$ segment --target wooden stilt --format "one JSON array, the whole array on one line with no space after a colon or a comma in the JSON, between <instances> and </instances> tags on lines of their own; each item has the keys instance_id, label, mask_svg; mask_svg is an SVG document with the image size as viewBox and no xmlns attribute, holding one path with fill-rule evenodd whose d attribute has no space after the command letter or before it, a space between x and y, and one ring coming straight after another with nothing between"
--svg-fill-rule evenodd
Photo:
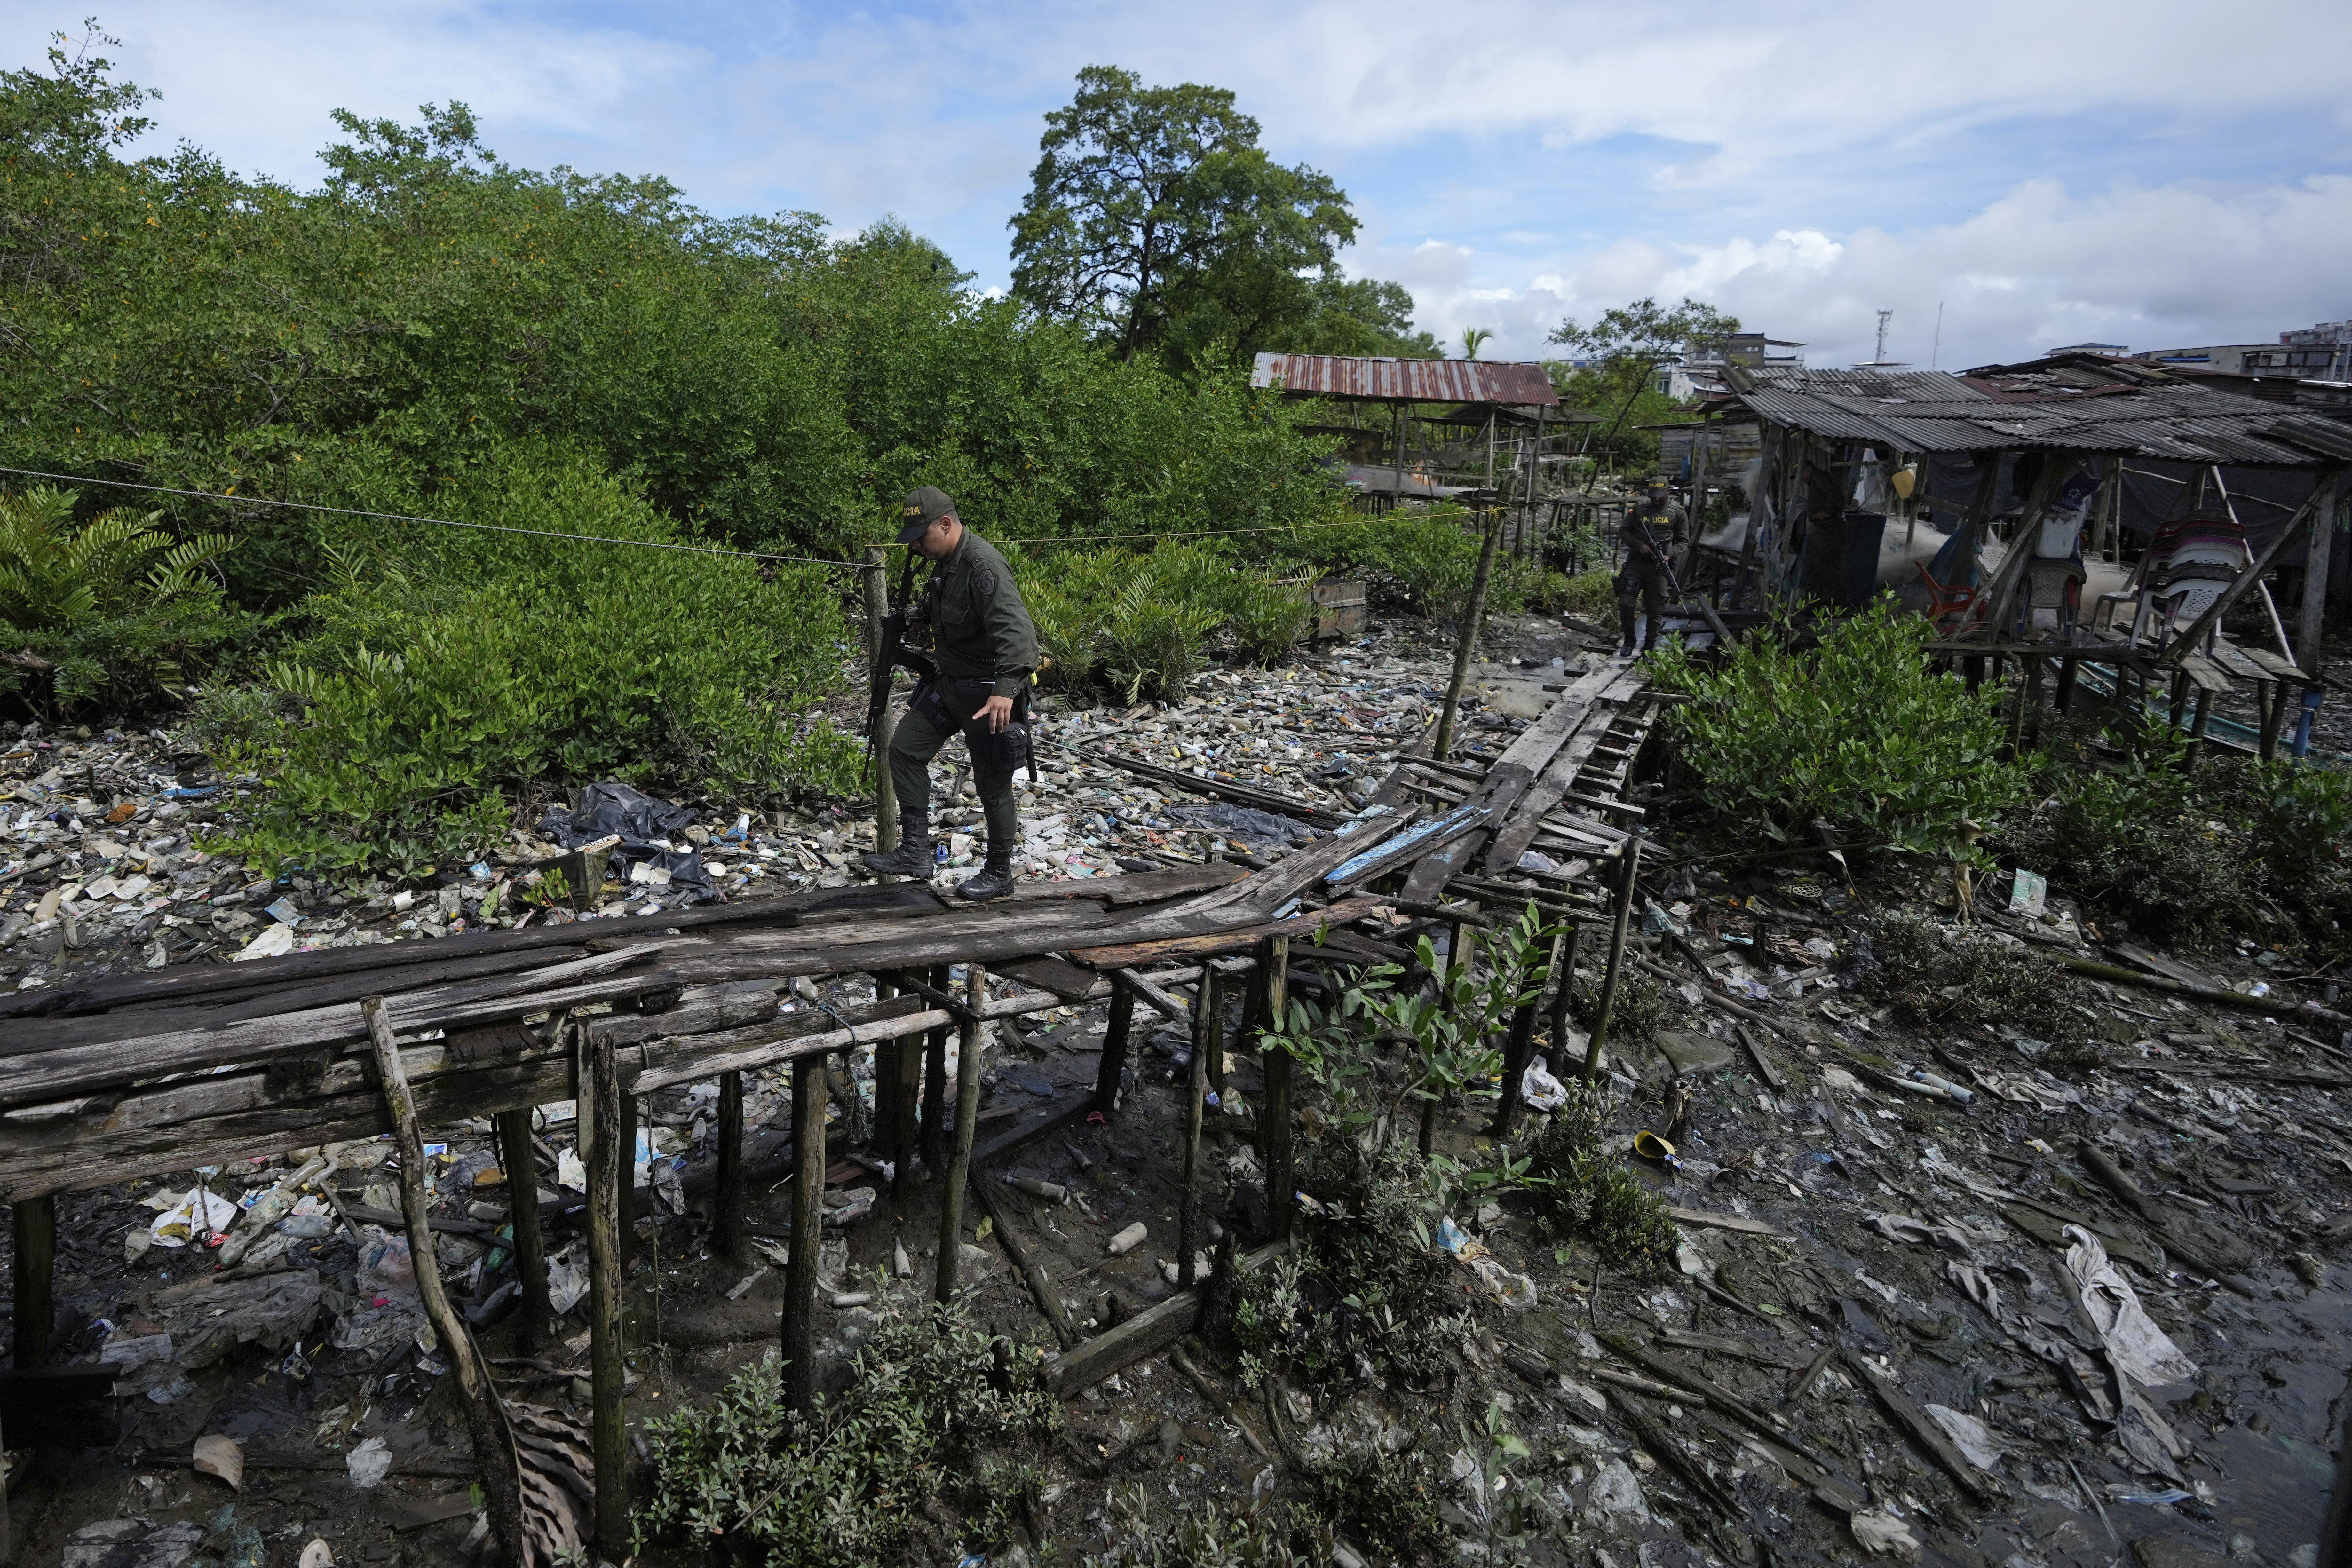
<instances>
[{"instance_id":1,"label":"wooden stilt","mask_svg":"<svg viewBox=\"0 0 2352 1568\"><path fill-rule=\"evenodd\" d=\"M810 1056L793 1061L794 1173L792 1198L792 1224L782 1318L782 1355L785 1361L785 1395L788 1408L802 1413L810 1408L815 1390L814 1359L816 1290L822 1228L824 1184L827 1162L825 1114L829 1099L823 1056Z\"/></svg>"},{"instance_id":2,"label":"wooden stilt","mask_svg":"<svg viewBox=\"0 0 2352 1568\"><path fill-rule=\"evenodd\" d=\"M2261 759L2267 762L2275 759L2285 714L2289 706L2288 689L2284 682L2269 681L2258 683L2259 752Z\"/></svg>"},{"instance_id":3,"label":"wooden stilt","mask_svg":"<svg viewBox=\"0 0 2352 1568\"><path fill-rule=\"evenodd\" d=\"M1295 1213L1291 1095L1293 1060L1287 1052L1279 1048L1261 1051L1265 1082L1264 1103L1261 1109L1261 1135L1265 1154L1268 1213L1273 1239L1288 1239ZM1268 1026L1278 1029L1286 1016L1288 936L1279 935L1265 938L1261 950Z\"/></svg>"},{"instance_id":4,"label":"wooden stilt","mask_svg":"<svg viewBox=\"0 0 2352 1568\"><path fill-rule=\"evenodd\" d=\"M1541 986L1535 988L1513 1014L1507 1043L1500 1087L1501 1098L1489 1134L1496 1138L1507 1136L1516 1126L1521 1085L1532 1051L1536 1026L1543 997ZM1547 957L1546 979L1558 969L1565 940L1561 934L1553 935Z\"/></svg>"},{"instance_id":5,"label":"wooden stilt","mask_svg":"<svg viewBox=\"0 0 2352 1568\"><path fill-rule=\"evenodd\" d=\"M2209 730L2214 694L2210 689L2200 686L2197 692L2190 731L2191 745L2188 757L2189 766L2193 770L2200 760L2204 748L2203 743Z\"/></svg>"},{"instance_id":6,"label":"wooden stilt","mask_svg":"<svg viewBox=\"0 0 2352 1568\"><path fill-rule=\"evenodd\" d=\"M2053 710L2063 713L2070 710L2081 660L2071 658L2060 660L2053 695Z\"/></svg>"},{"instance_id":7,"label":"wooden stilt","mask_svg":"<svg viewBox=\"0 0 2352 1568\"><path fill-rule=\"evenodd\" d=\"M942 1171L946 1161L948 1112L945 1084L945 1048L948 1032L944 1027L931 1031L926 1037L925 1047L922 1133L924 1163L936 1174ZM929 970L929 984L936 991L945 991L950 983L950 966L937 963Z\"/></svg>"},{"instance_id":8,"label":"wooden stilt","mask_svg":"<svg viewBox=\"0 0 2352 1568\"><path fill-rule=\"evenodd\" d=\"M985 973L977 963L968 965L967 1000L975 1016L970 1016L960 1026L954 1141L946 1177L934 1300L943 1307L952 1299L957 1281L963 1208L979 1103L982 1027L975 1012L985 1000Z\"/></svg>"},{"instance_id":9,"label":"wooden stilt","mask_svg":"<svg viewBox=\"0 0 2352 1568\"><path fill-rule=\"evenodd\" d=\"M898 1107L895 1139L888 1156L894 1163L892 1191L894 1197L907 1192L918 1153L919 1136L919 1104L925 1052L915 1040L903 1041L896 1061L897 1077L890 1089Z\"/></svg>"},{"instance_id":10,"label":"wooden stilt","mask_svg":"<svg viewBox=\"0 0 2352 1568\"><path fill-rule=\"evenodd\" d=\"M12 1205L14 1326L13 1331L14 1367L22 1372L47 1364L55 1314L54 1286L56 1232L56 1201L54 1194L16 1200Z\"/></svg>"},{"instance_id":11,"label":"wooden stilt","mask_svg":"<svg viewBox=\"0 0 2352 1568\"><path fill-rule=\"evenodd\" d=\"M891 1090L897 1080L897 1062L902 1047L898 1039L877 1043L874 1047L874 1093L871 1148L886 1159L896 1143L897 1100ZM875 992L877 1002L896 996L898 987L887 976L876 975Z\"/></svg>"},{"instance_id":12,"label":"wooden stilt","mask_svg":"<svg viewBox=\"0 0 2352 1568\"><path fill-rule=\"evenodd\" d=\"M546 1261L538 1196L538 1183L531 1141L531 1111L526 1108L499 1113L496 1124L510 1211L514 1255L520 1294L519 1343L527 1353L545 1347L549 1342L551 1320Z\"/></svg>"},{"instance_id":13,"label":"wooden stilt","mask_svg":"<svg viewBox=\"0 0 2352 1568\"><path fill-rule=\"evenodd\" d=\"M1204 964L1193 1009L1193 1043L1184 1127L1179 1227L1179 1288L1189 1289L1195 1280L1195 1254L1199 1245L1199 1168L1210 1060L1221 1048L1222 978L1213 963Z\"/></svg>"},{"instance_id":14,"label":"wooden stilt","mask_svg":"<svg viewBox=\"0 0 2352 1568\"><path fill-rule=\"evenodd\" d=\"M1596 1081L1601 1065L1608 1027L1621 982L1633 905L1636 890L1641 840L1628 837L1618 847L1621 864L1608 956L1602 989L1588 1045L1582 1075L1587 1082Z\"/></svg>"},{"instance_id":15,"label":"wooden stilt","mask_svg":"<svg viewBox=\"0 0 2352 1568\"><path fill-rule=\"evenodd\" d=\"M714 1246L722 1256L740 1262L747 1257L745 1169L743 1159L744 1117L744 1089L741 1071L720 1074L717 1124L718 1151L712 1226Z\"/></svg>"},{"instance_id":16,"label":"wooden stilt","mask_svg":"<svg viewBox=\"0 0 2352 1568\"><path fill-rule=\"evenodd\" d=\"M1553 974L1554 984L1549 1018L1549 1038L1552 1054L1551 1064L1556 1074L1564 1073L1567 1066L1564 1057L1573 996L1575 965L1580 939L1581 922L1571 921L1567 923L1560 957Z\"/></svg>"},{"instance_id":17,"label":"wooden stilt","mask_svg":"<svg viewBox=\"0 0 2352 1568\"><path fill-rule=\"evenodd\" d=\"M586 1166L590 1268L591 1371L592 1393L591 1436L595 1475L594 1528L599 1552L616 1561L627 1551L631 1534L625 1479L628 1458L623 1398L625 1377L623 1333L622 1237L625 1206L633 1206L629 1166L632 1145L622 1142L623 1104L613 1043L588 1034L583 1088L592 1131Z\"/></svg>"},{"instance_id":18,"label":"wooden stilt","mask_svg":"<svg viewBox=\"0 0 2352 1568\"><path fill-rule=\"evenodd\" d=\"M1206 1015L1214 1047L1209 1052L1206 1061L1207 1084L1222 1107L1228 1092L1224 1067L1223 1005L1225 994L1225 973L1219 961L1210 960L1205 963L1195 1005L1196 1017ZM1209 976L1213 971L1216 977L1213 984Z\"/></svg>"},{"instance_id":19,"label":"wooden stilt","mask_svg":"<svg viewBox=\"0 0 2352 1568\"><path fill-rule=\"evenodd\" d=\"M2190 678L2184 668L2174 675L2171 685L2169 721L2176 729L2181 725L2188 715Z\"/></svg>"},{"instance_id":20,"label":"wooden stilt","mask_svg":"<svg viewBox=\"0 0 2352 1568\"><path fill-rule=\"evenodd\" d=\"M511 1559L524 1556L521 1501L512 1440L497 1390L463 1316L449 1298L438 1269L425 1188L425 1156L416 1110L388 1014L379 995L362 1000L383 1095L400 1156L399 1190L418 1293L463 1394L476 1459L474 1469L487 1498L491 1526ZM620 1546L602 1538L598 1543L609 1552ZM617 1417L619 1388L615 1384L613 1402Z\"/></svg>"},{"instance_id":21,"label":"wooden stilt","mask_svg":"<svg viewBox=\"0 0 2352 1568\"><path fill-rule=\"evenodd\" d=\"M620 1152L619 1198L618 1263L624 1286L631 1274L636 1252L635 1226L637 1215L635 1165L635 1152L638 1141L639 1121L635 1096L623 1092L617 1102L618 1143Z\"/></svg>"},{"instance_id":22,"label":"wooden stilt","mask_svg":"<svg viewBox=\"0 0 2352 1568\"><path fill-rule=\"evenodd\" d=\"M1107 1119L1115 1113L1128 1058L1136 999L1132 988L1115 975L1092 1110Z\"/></svg>"}]
</instances>

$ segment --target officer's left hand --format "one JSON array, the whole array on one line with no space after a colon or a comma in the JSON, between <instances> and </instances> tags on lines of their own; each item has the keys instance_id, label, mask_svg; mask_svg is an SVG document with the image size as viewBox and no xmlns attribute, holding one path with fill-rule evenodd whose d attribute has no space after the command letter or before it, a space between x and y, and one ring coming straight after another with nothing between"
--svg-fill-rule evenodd
<instances>
[{"instance_id":1,"label":"officer's left hand","mask_svg":"<svg viewBox=\"0 0 2352 1568\"><path fill-rule=\"evenodd\" d=\"M992 697L983 704L977 716L986 719L990 733L1001 733L1012 721L1013 704L1012 697L1000 695Z\"/></svg>"}]
</instances>

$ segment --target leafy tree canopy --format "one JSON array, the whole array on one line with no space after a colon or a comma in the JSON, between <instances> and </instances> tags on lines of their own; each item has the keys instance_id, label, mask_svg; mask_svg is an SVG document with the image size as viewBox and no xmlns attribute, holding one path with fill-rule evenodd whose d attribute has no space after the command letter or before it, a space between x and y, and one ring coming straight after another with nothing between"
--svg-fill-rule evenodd
<instances>
[{"instance_id":1,"label":"leafy tree canopy","mask_svg":"<svg viewBox=\"0 0 2352 1568\"><path fill-rule=\"evenodd\" d=\"M1720 346L1740 328L1737 318L1687 297L1670 310L1650 297L1608 310L1587 325L1568 318L1549 336L1549 341L1580 351L1580 360L1549 366L1564 405L1602 416L1609 422L1597 429L1597 445L1640 463L1655 458L1657 439L1638 426L1670 421L1682 406L1655 387L1655 374L1660 365Z\"/></svg>"},{"instance_id":2,"label":"leafy tree canopy","mask_svg":"<svg viewBox=\"0 0 2352 1568\"><path fill-rule=\"evenodd\" d=\"M1436 353L1434 341L1412 331L1410 298L1398 285L1344 278L1336 258L1358 229L1346 196L1329 178L1307 167L1277 164L1258 145L1259 123L1238 110L1232 91L1193 84L1148 89L1133 72L1103 66L1082 69L1072 104L1048 113L1032 189L1013 220L1014 297L1046 316L1077 322L1128 359L1152 351L1192 369L1228 364L1260 351Z\"/></svg>"}]
</instances>

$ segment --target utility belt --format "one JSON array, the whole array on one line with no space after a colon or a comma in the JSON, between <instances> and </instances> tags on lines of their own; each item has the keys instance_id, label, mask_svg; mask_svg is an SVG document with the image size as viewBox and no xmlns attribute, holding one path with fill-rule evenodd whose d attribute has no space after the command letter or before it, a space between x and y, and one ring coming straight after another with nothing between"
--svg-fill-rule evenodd
<instances>
[{"instance_id":1,"label":"utility belt","mask_svg":"<svg viewBox=\"0 0 2352 1568\"><path fill-rule=\"evenodd\" d=\"M1013 697L1013 717L1001 731L992 731L979 711L997 692L993 679L962 679L932 675L922 679L910 697L908 706L939 730L961 730L972 762L974 776L1002 773L1009 776L1026 764L1034 781L1036 773L1028 723L1032 686L1026 679L1018 682Z\"/></svg>"}]
</instances>

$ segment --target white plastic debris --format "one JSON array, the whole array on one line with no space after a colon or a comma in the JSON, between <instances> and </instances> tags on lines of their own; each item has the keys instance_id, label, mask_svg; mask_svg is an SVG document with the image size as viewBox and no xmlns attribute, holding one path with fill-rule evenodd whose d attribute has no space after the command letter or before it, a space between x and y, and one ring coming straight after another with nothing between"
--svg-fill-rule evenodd
<instances>
[{"instance_id":1,"label":"white plastic debris","mask_svg":"<svg viewBox=\"0 0 2352 1568\"><path fill-rule=\"evenodd\" d=\"M152 1245L172 1248L183 1247L192 1239L203 1240L226 1229L240 1212L234 1204L217 1194L199 1189L192 1189L158 1215L149 1227ZM203 1205L202 1216L196 1212L199 1199Z\"/></svg>"},{"instance_id":2,"label":"white plastic debris","mask_svg":"<svg viewBox=\"0 0 2352 1568\"><path fill-rule=\"evenodd\" d=\"M363 1489L371 1489L382 1483L391 1470L394 1458L382 1436L371 1436L346 1455L347 1470L354 1485Z\"/></svg>"},{"instance_id":3,"label":"white plastic debris","mask_svg":"<svg viewBox=\"0 0 2352 1568\"><path fill-rule=\"evenodd\" d=\"M1852 1514L1849 1523L1853 1537L1864 1549L1875 1554L1910 1559L1918 1556L1920 1544L1906 1522L1885 1511L1871 1510Z\"/></svg>"},{"instance_id":4,"label":"white plastic debris","mask_svg":"<svg viewBox=\"0 0 2352 1568\"><path fill-rule=\"evenodd\" d=\"M1147 1238L1149 1234L1147 1225L1138 1220L1115 1235L1108 1244L1108 1251L1111 1256L1121 1257L1131 1251Z\"/></svg>"},{"instance_id":5,"label":"white plastic debris","mask_svg":"<svg viewBox=\"0 0 2352 1568\"><path fill-rule=\"evenodd\" d=\"M2066 1268L2075 1283L2084 1310L2100 1335L2118 1371L2137 1383L2151 1386L2196 1377L2200 1368L2146 1314L2132 1286L2112 1264L2101 1241L2080 1226L2067 1226L2063 1232L2072 1244L2066 1254Z\"/></svg>"}]
</instances>

